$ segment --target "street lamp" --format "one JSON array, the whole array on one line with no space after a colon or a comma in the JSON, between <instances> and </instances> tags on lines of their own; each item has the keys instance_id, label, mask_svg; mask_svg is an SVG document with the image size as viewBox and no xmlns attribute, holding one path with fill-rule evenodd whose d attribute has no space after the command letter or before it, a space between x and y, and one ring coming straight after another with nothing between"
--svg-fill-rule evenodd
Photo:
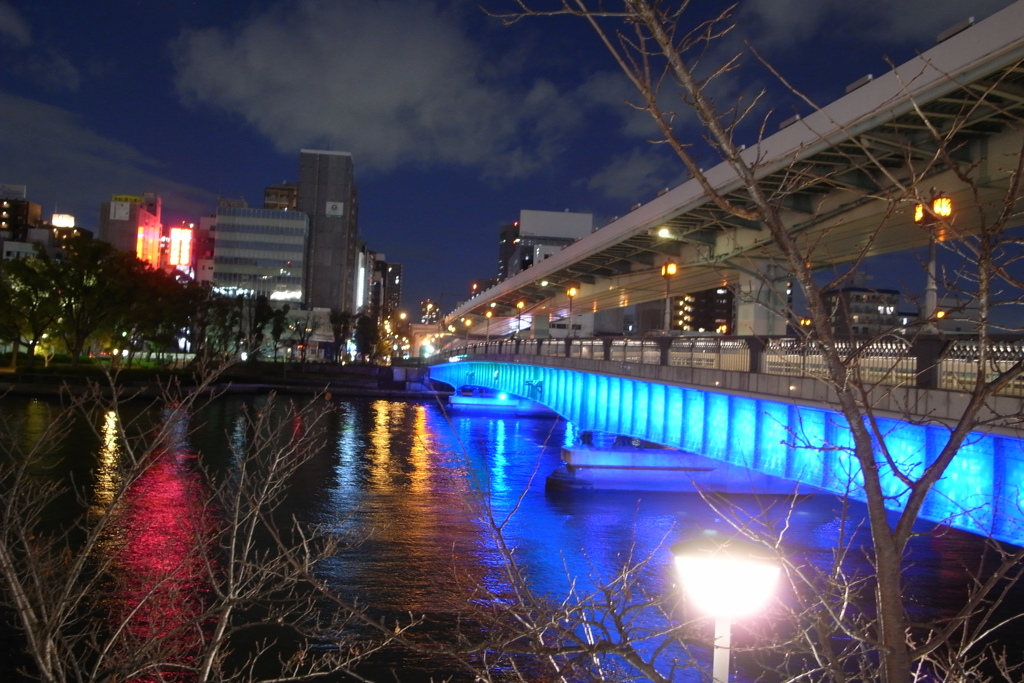
<instances>
[{"instance_id":1,"label":"street lamp","mask_svg":"<svg viewBox=\"0 0 1024 683\"><path fill-rule=\"evenodd\" d=\"M466 343L468 346L470 329L472 325L472 321L469 317L464 319L465 329L465 335Z\"/></svg>"},{"instance_id":2,"label":"street lamp","mask_svg":"<svg viewBox=\"0 0 1024 683\"><path fill-rule=\"evenodd\" d=\"M521 334L522 324L521 326L522 318L522 312L525 306L525 302L521 300L516 303L517 313L517 320L516 337L518 338Z\"/></svg>"},{"instance_id":3,"label":"street lamp","mask_svg":"<svg viewBox=\"0 0 1024 683\"><path fill-rule=\"evenodd\" d=\"M938 195L933 198L930 208L921 203L915 204L914 215L914 222L926 228L929 233L927 277L922 315L927 322L921 331L934 334L939 333L934 321L936 316L937 302L936 261L936 235L935 228L936 224L949 218L952 214L952 198L942 195Z\"/></svg>"},{"instance_id":4,"label":"street lamp","mask_svg":"<svg viewBox=\"0 0 1024 683\"><path fill-rule=\"evenodd\" d=\"M685 593L696 608L715 618L715 636L713 660L713 682L728 683L731 640L731 622L737 618L749 615L761 609L772 595L780 570L767 548L743 540L706 537L697 540L677 543L671 547L677 571Z\"/></svg>"},{"instance_id":5,"label":"street lamp","mask_svg":"<svg viewBox=\"0 0 1024 683\"><path fill-rule=\"evenodd\" d=\"M678 266L674 261L669 261L661 266L661 274L665 281L665 298L664 321L664 328L667 332L671 330L671 311L670 284L671 278L678 272Z\"/></svg>"},{"instance_id":6,"label":"street lamp","mask_svg":"<svg viewBox=\"0 0 1024 683\"><path fill-rule=\"evenodd\" d=\"M486 323L486 343L489 343L489 338L490 334L489 332L491 319L493 316L493 311L489 310L485 311Z\"/></svg>"},{"instance_id":7,"label":"street lamp","mask_svg":"<svg viewBox=\"0 0 1024 683\"><path fill-rule=\"evenodd\" d=\"M569 302L568 313L568 327L567 336L575 336L572 324L572 313L573 301L579 290L574 286L567 289L567 294Z\"/></svg>"}]
</instances>

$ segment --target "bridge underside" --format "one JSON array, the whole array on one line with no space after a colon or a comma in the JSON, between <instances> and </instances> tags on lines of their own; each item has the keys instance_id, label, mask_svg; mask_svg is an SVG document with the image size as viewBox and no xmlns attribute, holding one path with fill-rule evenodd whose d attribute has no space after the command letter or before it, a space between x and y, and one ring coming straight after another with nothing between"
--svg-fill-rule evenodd
<instances>
[{"instance_id":1,"label":"bridge underside","mask_svg":"<svg viewBox=\"0 0 1024 683\"><path fill-rule=\"evenodd\" d=\"M859 467L852 455L852 439L844 418L834 411L809 406L569 369L489 361L465 361L431 366L430 378L452 385L477 384L536 399L573 423L578 430L619 434L683 450L771 476L780 477L863 501ZM949 470L930 495L922 515L925 519L1024 546L1024 443L1019 439L1002 435L980 434L962 447ZM940 426L913 424L894 419L879 419L890 453L911 477L934 459L945 442L947 431ZM895 510L905 501L905 487L895 477L884 483ZM687 476L667 469L665 476ZM656 468L658 453L648 455Z\"/></svg>"}]
</instances>

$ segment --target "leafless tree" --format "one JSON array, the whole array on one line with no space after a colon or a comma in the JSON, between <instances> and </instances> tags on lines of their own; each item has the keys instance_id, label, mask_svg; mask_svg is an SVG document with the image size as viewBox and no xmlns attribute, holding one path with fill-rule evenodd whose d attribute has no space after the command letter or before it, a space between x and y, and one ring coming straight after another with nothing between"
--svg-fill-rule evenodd
<instances>
[{"instance_id":1,"label":"leafless tree","mask_svg":"<svg viewBox=\"0 0 1024 683\"><path fill-rule=\"evenodd\" d=\"M709 19L696 18L687 2L558 0L546 3L517 0L506 11L492 10L511 24L529 17L574 16L590 25L634 87L639 99L632 106L649 113L660 133L659 143L668 145L722 216L760 227L754 254L781 270L800 289L811 325L801 329L802 314L782 304L774 311L792 324L820 363L816 377L828 387L831 404L850 431L849 445L807 442L801 434L792 434L793 447L841 451L855 462L857 479L849 488L866 501L872 575L861 577L844 576L845 554L854 551L843 538L830 569L811 577L803 565L791 561L788 570L798 600L792 614L799 626L786 646L801 653L798 676L781 663L778 670L799 679L910 681L928 671L955 676L981 676L978 656L1006 671L1009 663L980 650L993 624L985 619L1022 557L1020 551L1004 550L992 569L983 575L954 618L938 625L916 622L905 601L908 549L929 494L933 493L964 445L990 428L1012 429L1020 421L1020 407L1002 408L993 399L1019 378L1024 365L1019 356L999 357L992 342L999 322L998 308L1021 306L1021 282L1016 270L1022 250L1012 220L1019 215L1024 149L1019 116L1004 93L1018 90L1012 80L1019 64L946 96L943 110L918 103L882 136L843 129L844 122L832 121L846 140L831 150L837 161L767 158L759 144L742 145L737 138L752 128L762 141L769 119L750 122L763 111L762 93L724 106L710 96L715 87L743 67L744 55L738 52L721 57L723 40L735 27L732 7ZM961 255L955 271L939 276L955 314L973 306L979 313L971 326L976 360L962 387L968 392L957 415L943 420L915 414L894 359L887 367L867 372L874 345L898 332L896 328L857 335L852 327L835 324L837 309L825 292L849 284L871 255L885 251L891 224L908 218L914 206L922 204L931 239ZM877 407L883 397L902 401L906 421L943 425L942 442L929 460L908 462L897 455ZM850 237L842 221L829 217L836 205L833 192L876 206L874 230L863 238L854 255L840 264L831 244ZM696 118L702 142L731 173L732 189L725 189L707 174L683 123L683 109ZM972 216L951 217L931 210L938 178L953 183ZM989 155L977 145L981 125L1009 130L1016 141L1004 155ZM912 342L931 336L939 313L926 307L922 319L904 335ZM722 256L705 253L705 265L727 271L741 266L740 256ZM795 229L787 216L799 200L810 228ZM777 530L760 530L760 539L778 545L784 535ZM764 287L778 287L778 280L766 280ZM573 634L585 620L575 619ZM829 110L812 107L826 118ZM752 534L750 522L740 528Z\"/></svg>"}]
</instances>

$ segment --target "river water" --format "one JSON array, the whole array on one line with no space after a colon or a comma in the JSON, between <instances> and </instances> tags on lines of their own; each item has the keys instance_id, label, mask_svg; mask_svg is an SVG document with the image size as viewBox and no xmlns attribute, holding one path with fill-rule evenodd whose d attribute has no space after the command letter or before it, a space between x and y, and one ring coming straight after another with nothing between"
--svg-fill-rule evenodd
<instances>
[{"instance_id":1,"label":"river water","mask_svg":"<svg viewBox=\"0 0 1024 683\"><path fill-rule=\"evenodd\" d=\"M697 494L606 492L546 493L544 478L559 465L561 447L577 439L573 426L559 419L449 414L438 403L334 399L321 424L326 441L296 473L283 512L355 541L320 567L325 581L342 596L368 606L372 614L388 620L411 614L427 616L429 636L440 641L469 607L467 600L482 589L499 597L510 590L494 530L496 526L535 590L551 596L566 596L575 582L588 585L598 577L609 579L631 558L653 557L638 581L651 593L675 594L668 544L712 532L729 533L729 527ZM137 578L124 584L113 599L130 605L146 589L145 577L159 567L181 572L181 588L160 612L184 619L200 608L182 597L189 591L187 548L196 531L179 523L202 496L196 466L200 460L213 468L230 468L232 447L246 439L245 410L264 410L266 397L228 396L195 411L178 431L168 457L134 486L129 515L114 544L125 574ZM961 597L968 580L961 568L980 555L982 540L959 531L920 540L910 584L912 605L924 615L936 615ZM91 505L100 506L117 484L111 461L124 455L116 442L116 423L98 424L96 436L78 424L44 476L85 482ZM786 549L826 565L843 521L836 498L826 495L803 499L788 517ZM372 662L364 673L385 680L419 680L462 674L434 657L390 652ZM37 399L0 399L5 421L20 426L22 439L33 439L55 419L57 405ZM70 496L54 508L57 516L81 510ZM767 501L737 495L733 502L752 510ZM311 427L282 411L293 434ZM701 680L696 672L680 671L675 680ZM147 415L147 406L130 407L129 417ZM5 641L12 648L18 641L9 629ZM766 502L787 509L785 499ZM741 680L758 675L741 669ZM697 655L708 652L698 642Z\"/></svg>"}]
</instances>

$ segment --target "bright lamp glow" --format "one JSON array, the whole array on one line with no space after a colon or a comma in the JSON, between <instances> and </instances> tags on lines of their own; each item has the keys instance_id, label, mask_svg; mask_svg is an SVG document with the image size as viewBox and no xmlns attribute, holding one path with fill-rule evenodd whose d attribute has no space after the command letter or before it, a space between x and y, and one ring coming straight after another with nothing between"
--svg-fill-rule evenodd
<instances>
[{"instance_id":1,"label":"bright lamp glow","mask_svg":"<svg viewBox=\"0 0 1024 683\"><path fill-rule=\"evenodd\" d=\"M685 592L696 608L712 616L730 619L749 615L761 610L772 596L780 571L779 566L768 560L766 549L742 541L715 539L703 539L673 546L676 567Z\"/></svg>"},{"instance_id":2,"label":"bright lamp glow","mask_svg":"<svg viewBox=\"0 0 1024 683\"><path fill-rule=\"evenodd\" d=\"M914 208L914 223L925 224L930 223L934 217L943 218L949 218L952 214L952 199L947 196L939 196L932 200L931 210L930 214L926 212L924 204L916 204Z\"/></svg>"}]
</instances>

